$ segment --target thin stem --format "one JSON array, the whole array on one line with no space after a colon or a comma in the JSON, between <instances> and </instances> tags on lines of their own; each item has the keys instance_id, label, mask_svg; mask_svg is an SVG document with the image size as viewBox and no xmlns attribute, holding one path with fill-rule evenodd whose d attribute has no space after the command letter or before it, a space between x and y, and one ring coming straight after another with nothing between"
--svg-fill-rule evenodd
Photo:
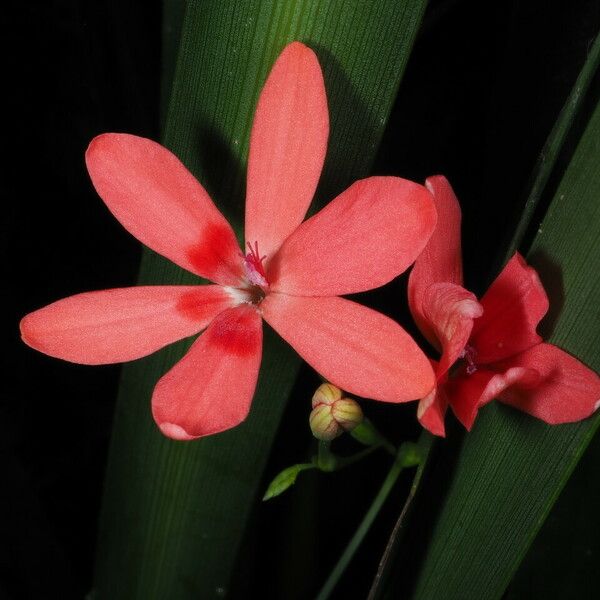
<instances>
[{"instance_id":1,"label":"thin stem","mask_svg":"<svg viewBox=\"0 0 600 600\"><path fill-rule=\"evenodd\" d=\"M384 440L381 445L390 455L395 456L397 451L393 444L386 439L384 437Z\"/></svg>"},{"instance_id":2,"label":"thin stem","mask_svg":"<svg viewBox=\"0 0 600 600\"><path fill-rule=\"evenodd\" d=\"M378 569L368 596L367 600L374 600L382 582L382 579L393 550L406 517L418 490L424 471L426 467L431 448L435 439L428 431L423 430L418 442L421 453L421 460L418 466L407 498L391 534L379 564Z\"/></svg>"},{"instance_id":3,"label":"thin stem","mask_svg":"<svg viewBox=\"0 0 600 600\"><path fill-rule=\"evenodd\" d=\"M350 432L350 435L360 443L369 446L381 446L390 454L394 457L396 457L397 450L393 444L381 433L369 419L365 418L357 427Z\"/></svg>"},{"instance_id":4,"label":"thin stem","mask_svg":"<svg viewBox=\"0 0 600 600\"><path fill-rule=\"evenodd\" d=\"M317 596L317 600L324 600L328 598L338 582L373 523L404 467L400 460L395 460L380 489L364 517L334 568Z\"/></svg>"},{"instance_id":5,"label":"thin stem","mask_svg":"<svg viewBox=\"0 0 600 600\"><path fill-rule=\"evenodd\" d=\"M366 457L376 450L383 447L383 444L377 444L366 448L352 455L345 457L340 457L331 452L329 442L319 441L318 454L313 459L314 465L320 470L324 472L332 472L346 467ZM394 456L397 454L394 450Z\"/></svg>"},{"instance_id":6,"label":"thin stem","mask_svg":"<svg viewBox=\"0 0 600 600\"><path fill-rule=\"evenodd\" d=\"M336 470L346 467L364 458L380 448L385 447L381 445L375 445L366 448L350 456L346 457L337 457L337 463L335 469Z\"/></svg>"},{"instance_id":7,"label":"thin stem","mask_svg":"<svg viewBox=\"0 0 600 600\"><path fill-rule=\"evenodd\" d=\"M316 459L316 463L318 468L322 471L327 472L331 472L336 469L338 460L336 456L331 452L330 447L330 442L326 441L319 441L318 448L318 453Z\"/></svg>"}]
</instances>

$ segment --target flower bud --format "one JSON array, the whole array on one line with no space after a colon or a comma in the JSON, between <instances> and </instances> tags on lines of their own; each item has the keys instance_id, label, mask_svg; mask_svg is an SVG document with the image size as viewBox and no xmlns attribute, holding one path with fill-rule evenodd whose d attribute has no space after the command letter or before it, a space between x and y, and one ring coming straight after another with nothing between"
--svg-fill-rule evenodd
<instances>
[{"instance_id":1,"label":"flower bud","mask_svg":"<svg viewBox=\"0 0 600 600\"><path fill-rule=\"evenodd\" d=\"M363 421L363 413L357 402L349 398L342 398L342 390L326 382L318 388L313 396L312 403L313 409L310 415L309 421L312 433L318 439L325 441L330 441L339 436L345 431L350 431Z\"/></svg>"},{"instance_id":2,"label":"flower bud","mask_svg":"<svg viewBox=\"0 0 600 600\"><path fill-rule=\"evenodd\" d=\"M342 397L342 391L335 386L329 383L324 383L319 386L315 392L312 399L312 407L315 408L322 404L330 406Z\"/></svg>"},{"instance_id":3,"label":"flower bud","mask_svg":"<svg viewBox=\"0 0 600 600\"><path fill-rule=\"evenodd\" d=\"M332 415L331 407L325 404L321 404L313 409L310 414L309 421L310 427L313 434L317 439L324 441L330 441L339 436L344 431L335 420Z\"/></svg>"},{"instance_id":4,"label":"flower bud","mask_svg":"<svg viewBox=\"0 0 600 600\"><path fill-rule=\"evenodd\" d=\"M346 431L350 431L352 430L363 421L363 413L359 404L354 400L350 398L342 398L334 403L332 407L332 415L336 422Z\"/></svg>"}]
</instances>

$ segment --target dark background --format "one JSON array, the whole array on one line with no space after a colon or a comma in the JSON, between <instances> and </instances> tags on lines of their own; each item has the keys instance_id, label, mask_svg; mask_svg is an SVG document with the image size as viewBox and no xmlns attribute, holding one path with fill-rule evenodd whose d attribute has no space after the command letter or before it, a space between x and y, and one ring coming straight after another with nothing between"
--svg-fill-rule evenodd
<instances>
[{"instance_id":1,"label":"dark background","mask_svg":"<svg viewBox=\"0 0 600 600\"><path fill-rule=\"evenodd\" d=\"M4 3L1 16L3 93L2 248L4 269L5 385L0 393L0 448L3 486L0 495L0 598L82 598L91 586L97 519L119 367L82 367L51 359L24 346L18 338L18 320L26 313L72 293L134 284L142 248L111 216L90 185L82 157L91 137L104 131L124 131L159 139L162 41L160 0L6 2ZM480 292L492 276L510 227L520 211L532 167L581 66L600 22L600 9L596 1L518 0L489 3L478 0L433 0L430 5L374 168L375 173L398 174L420 181L438 171L450 177L463 206L466 286ZM395 515L384 513L358 558L363 576L352 572L338 592L361 598L384 544ZM352 479L334 479L320 492L329 504L343 502L348 514L361 515L372 490L356 494L353 502L345 492ZM344 522L327 533L332 550L331 562L317 563L304 591L309 594L324 578L353 528ZM248 580L259 590L275 558L250 531L246 546L259 558ZM293 506L281 502L275 509L260 508L255 527L288 523ZM267 472L297 461L303 442L278 445ZM533 575L521 588L533 597L541 590ZM288 413L279 440L287 440L296 415ZM379 476L375 462L367 462L362 473ZM459 429L451 425L450 445L460 439Z\"/></svg>"}]
</instances>

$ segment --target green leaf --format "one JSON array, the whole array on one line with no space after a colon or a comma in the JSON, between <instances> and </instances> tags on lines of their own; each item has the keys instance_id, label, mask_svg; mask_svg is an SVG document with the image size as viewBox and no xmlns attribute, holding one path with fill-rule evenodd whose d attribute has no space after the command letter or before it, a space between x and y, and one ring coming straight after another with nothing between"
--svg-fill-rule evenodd
<instances>
[{"instance_id":1,"label":"green leaf","mask_svg":"<svg viewBox=\"0 0 600 600\"><path fill-rule=\"evenodd\" d=\"M505 256L505 262L517 251L521 244L548 182L552 174L561 151L586 98L587 91L600 64L600 34L591 47L587 58L574 86L540 154L537 165L534 169L534 176L526 203L523 207L521 216L517 227L513 235Z\"/></svg>"},{"instance_id":2,"label":"green leaf","mask_svg":"<svg viewBox=\"0 0 600 600\"><path fill-rule=\"evenodd\" d=\"M543 598L547 600L560 600L573 597L579 600L597 600L600 587L600 571L597 566L600 553L600 516L597 509L600 504L600 479L597 474L600 461L600 435L595 435L564 490L558 499L511 584L503 600L519 600L525 598Z\"/></svg>"},{"instance_id":3,"label":"green leaf","mask_svg":"<svg viewBox=\"0 0 600 600\"><path fill-rule=\"evenodd\" d=\"M331 119L330 145L318 197L326 201L354 180L367 174L377 149L426 4L425 0L361 2L311 0L300 3L256 0L229 2L207 0L187 2L177 66L163 140L198 177L239 233L241 226L245 165L254 106L273 61L287 42L299 39L317 51L325 76ZM232 431L190 443L177 443L161 437L151 420L149 405L152 389L159 377L182 356L190 342L179 344L124 368L116 414L100 524L95 583L100 598L207 598L227 593L240 543L275 432L301 362L268 328L265 333L263 365L249 420ZM195 282L191 277L149 251L144 256L139 281L146 284Z\"/></svg>"},{"instance_id":4,"label":"green leaf","mask_svg":"<svg viewBox=\"0 0 600 600\"><path fill-rule=\"evenodd\" d=\"M270 483L263 497L263 501L268 500L281 494L293 485L296 481L298 475L301 471L318 468L312 463L302 463L288 467L279 473Z\"/></svg>"},{"instance_id":5,"label":"green leaf","mask_svg":"<svg viewBox=\"0 0 600 600\"><path fill-rule=\"evenodd\" d=\"M510 580L552 506L600 423L600 414L579 423L551 427L496 402L482 410L474 429L468 436L459 454L455 473L432 538L413 598L431 600L501 598ZM537 268L550 297L551 310L544 324L546 330L554 326L549 341L572 353L595 370L600 369L600 323L598 316L600 249L600 174L600 104L597 104L538 232L528 256L530 263Z\"/></svg>"},{"instance_id":6,"label":"green leaf","mask_svg":"<svg viewBox=\"0 0 600 600\"><path fill-rule=\"evenodd\" d=\"M163 0L162 5L161 57L162 67L161 88L160 92L161 100L160 104L161 114L161 122L165 121L162 115L166 115L168 108L173 81L181 35L181 30L184 18L185 8L185 2L182 0Z\"/></svg>"}]
</instances>

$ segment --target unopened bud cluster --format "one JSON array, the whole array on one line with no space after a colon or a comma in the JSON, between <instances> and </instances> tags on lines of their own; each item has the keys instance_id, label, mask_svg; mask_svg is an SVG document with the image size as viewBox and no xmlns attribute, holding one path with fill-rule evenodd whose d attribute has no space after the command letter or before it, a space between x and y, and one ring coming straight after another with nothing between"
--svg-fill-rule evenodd
<instances>
[{"instance_id":1,"label":"unopened bud cluster","mask_svg":"<svg viewBox=\"0 0 600 600\"><path fill-rule=\"evenodd\" d=\"M325 441L330 441L339 436L345 431L350 431L362 422L363 418L362 410L355 400L343 397L340 389L330 383L324 383L318 387L312 399L312 410L309 420L312 433L318 439Z\"/></svg>"}]
</instances>

